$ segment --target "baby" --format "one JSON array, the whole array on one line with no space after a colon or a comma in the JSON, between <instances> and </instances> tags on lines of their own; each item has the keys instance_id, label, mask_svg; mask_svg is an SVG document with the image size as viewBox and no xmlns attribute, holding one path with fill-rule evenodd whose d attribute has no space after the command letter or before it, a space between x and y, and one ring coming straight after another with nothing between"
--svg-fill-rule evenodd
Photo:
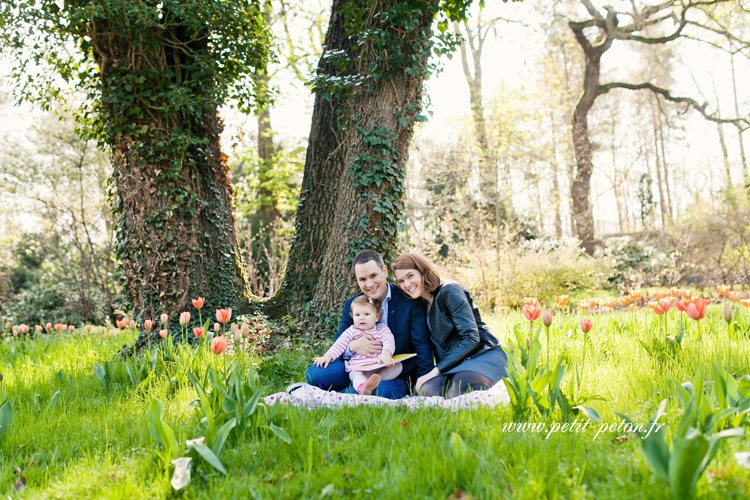
<instances>
[{"instance_id":1,"label":"baby","mask_svg":"<svg viewBox=\"0 0 750 500\"><path fill-rule=\"evenodd\" d=\"M381 380L393 380L403 371L401 363L394 364L392 356L395 350L395 343L393 335L389 328L384 324L376 325L381 316L380 301L361 295L356 297L351 303L350 314L354 324L343 332L328 351L321 357L317 357L313 360L317 366L326 368L330 362L342 355L351 341L364 335L370 335L383 344L382 352L377 361L387 366L369 371L357 370L367 365L376 364L374 360L363 355L352 353L352 357L344 363L353 386L359 394L369 395L376 389Z\"/></svg>"}]
</instances>

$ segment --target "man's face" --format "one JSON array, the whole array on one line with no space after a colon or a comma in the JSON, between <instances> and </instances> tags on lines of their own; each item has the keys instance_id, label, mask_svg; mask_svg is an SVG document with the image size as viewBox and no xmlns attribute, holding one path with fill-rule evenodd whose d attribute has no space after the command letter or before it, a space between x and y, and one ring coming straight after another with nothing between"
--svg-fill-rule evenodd
<instances>
[{"instance_id":1,"label":"man's face","mask_svg":"<svg viewBox=\"0 0 750 500\"><path fill-rule=\"evenodd\" d=\"M385 299L388 289L387 278L388 272L387 267L380 268L375 261L371 260L364 263L356 264L354 268L357 283L363 293L367 296L381 301Z\"/></svg>"}]
</instances>

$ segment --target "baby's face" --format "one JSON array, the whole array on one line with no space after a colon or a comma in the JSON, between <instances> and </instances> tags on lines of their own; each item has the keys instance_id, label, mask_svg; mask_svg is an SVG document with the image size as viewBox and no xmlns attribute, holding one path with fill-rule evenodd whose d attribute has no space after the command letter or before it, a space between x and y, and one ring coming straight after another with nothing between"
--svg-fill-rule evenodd
<instances>
[{"instance_id":1,"label":"baby's face","mask_svg":"<svg viewBox=\"0 0 750 500\"><path fill-rule=\"evenodd\" d=\"M378 320L378 315L374 306L368 306L356 304L352 304L352 317L354 325L361 330L368 330L374 328Z\"/></svg>"}]
</instances>

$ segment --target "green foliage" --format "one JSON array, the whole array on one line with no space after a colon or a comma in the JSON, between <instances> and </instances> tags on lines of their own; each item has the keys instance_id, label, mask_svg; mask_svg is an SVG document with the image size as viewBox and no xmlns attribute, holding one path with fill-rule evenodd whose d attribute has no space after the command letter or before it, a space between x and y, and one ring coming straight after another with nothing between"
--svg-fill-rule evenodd
<instances>
[{"instance_id":1,"label":"green foliage","mask_svg":"<svg viewBox=\"0 0 750 500\"><path fill-rule=\"evenodd\" d=\"M154 439L163 449L165 462L168 463L179 453L179 445L174 432L170 426L162 419L163 405L158 399L154 399L151 403L148 412L148 425L149 431Z\"/></svg>"},{"instance_id":2,"label":"green foliage","mask_svg":"<svg viewBox=\"0 0 750 500\"><path fill-rule=\"evenodd\" d=\"M9 430L12 424L13 420L13 408L10 401L4 400L0 406L0 442L2 442L3 437Z\"/></svg>"},{"instance_id":3,"label":"green foliage","mask_svg":"<svg viewBox=\"0 0 750 500\"><path fill-rule=\"evenodd\" d=\"M731 437L739 437L744 435L744 428L732 428L714 434L714 420L715 414L703 391L703 371L700 365L692 381L681 385L674 383L678 390L677 397L682 406L683 412L672 438L671 449L667 444L666 433L660 425L653 433L653 428L663 414L668 400L663 400L641 434L643 454L658 476L668 483L674 499L693 498L696 483L716 455L722 442ZM625 420L632 424L628 417L619 415Z\"/></svg>"}]
</instances>

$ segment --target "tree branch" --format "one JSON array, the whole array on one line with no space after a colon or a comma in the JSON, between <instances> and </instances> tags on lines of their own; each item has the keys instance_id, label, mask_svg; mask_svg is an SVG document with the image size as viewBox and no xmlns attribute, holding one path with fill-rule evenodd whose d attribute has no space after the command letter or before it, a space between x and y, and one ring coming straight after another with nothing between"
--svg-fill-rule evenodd
<instances>
[{"instance_id":1,"label":"tree branch","mask_svg":"<svg viewBox=\"0 0 750 500\"><path fill-rule=\"evenodd\" d=\"M714 114L707 111L708 103L706 102L702 104L690 97L677 96L673 96L669 90L657 86L650 83L633 84L622 82L613 82L600 85L597 91L597 95L602 95L614 89L641 90L646 89L656 94L660 95L665 99L672 102L680 104L686 104L689 109L691 107L703 115L705 119L718 123L729 123L734 125L743 130L750 128L750 120L741 117L733 118L722 118Z\"/></svg>"}]
</instances>

